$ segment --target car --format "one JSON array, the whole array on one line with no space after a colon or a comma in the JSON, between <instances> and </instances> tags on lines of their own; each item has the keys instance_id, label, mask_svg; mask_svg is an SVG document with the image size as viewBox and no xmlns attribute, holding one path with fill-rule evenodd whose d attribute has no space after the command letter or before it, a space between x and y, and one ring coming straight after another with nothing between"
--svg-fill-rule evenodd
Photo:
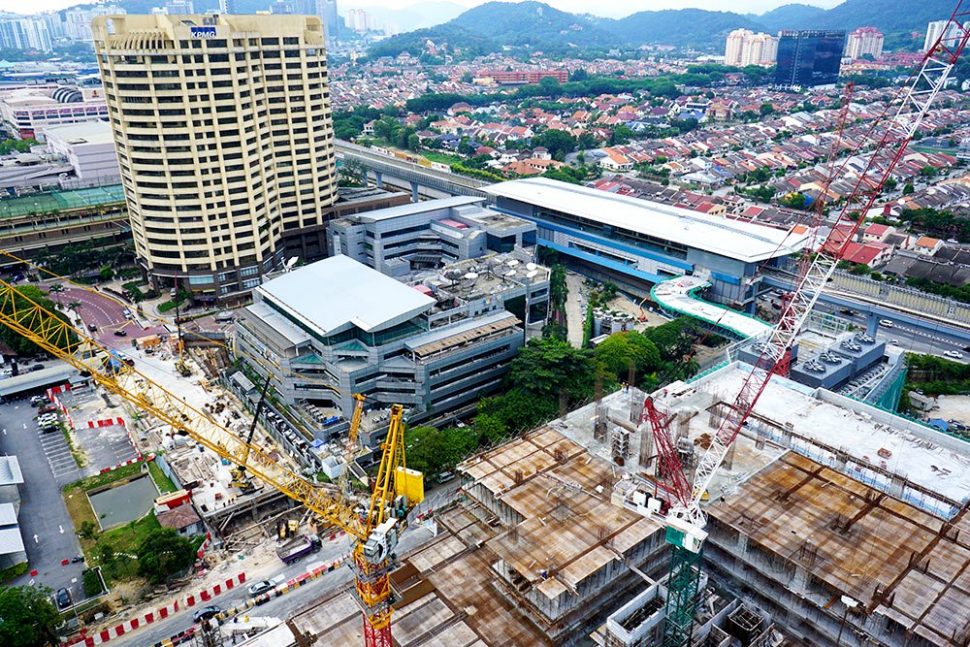
<instances>
[{"instance_id":1,"label":"car","mask_svg":"<svg viewBox=\"0 0 970 647\"><path fill-rule=\"evenodd\" d=\"M91 332L97 332L98 328L95 324L90 323L88 324L87 325L87 330Z\"/></svg>"},{"instance_id":2,"label":"car","mask_svg":"<svg viewBox=\"0 0 970 647\"><path fill-rule=\"evenodd\" d=\"M42 405L47 402L47 397L40 395L36 395L30 398L31 405L37 407Z\"/></svg>"},{"instance_id":3,"label":"car","mask_svg":"<svg viewBox=\"0 0 970 647\"><path fill-rule=\"evenodd\" d=\"M55 595L56 602L59 609L64 609L70 606L72 602L72 597L69 589L63 588L58 589Z\"/></svg>"},{"instance_id":4,"label":"car","mask_svg":"<svg viewBox=\"0 0 970 647\"><path fill-rule=\"evenodd\" d=\"M894 323L890 320L884 319L879 321L879 324L884 327L889 328L890 328L894 327Z\"/></svg>"},{"instance_id":5,"label":"car","mask_svg":"<svg viewBox=\"0 0 970 647\"><path fill-rule=\"evenodd\" d=\"M46 403L41 406L38 410L41 414L56 412L58 407L53 403Z\"/></svg>"},{"instance_id":6,"label":"car","mask_svg":"<svg viewBox=\"0 0 970 647\"><path fill-rule=\"evenodd\" d=\"M847 308L844 308L840 310L841 314L842 314L846 316L854 316L859 313L851 309Z\"/></svg>"},{"instance_id":7,"label":"car","mask_svg":"<svg viewBox=\"0 0 970 647\"><path fill-rule=\"evenodd\" d=\"M45 369L44 365L40 364L35 364L31 366L30 365L29 371L32 372L43 370Z\"/></svg>"},{"instance_id":8,"label":"car","mask_svg":"<svg viewBox=\"0 0 970 647\"><path fill-rule=\"evenodd\" d=\"M895 339L891 339L889 343L893 345L899 345L899 340Z\"/></svg>"},{"instance_id":9,"label":"car","mask_svg":"<svg viewBox=\"0 0 970 647\"><path fill-rule=\"evenodd\" d=\"M210 605L197 610L193 615L194 622L200 622L209 619L218 614L222 611L221 607L214 605Z\"/></svg>"},{"instance_id":10,"label":"car","mask_svg":"<svg viewBox=\"0 0 970 647\"><path fill-rule=\"evenodd\" d=\"M119 329L114 331L114 335L119 337L123 337L127 336L127 332L123 329Z\"/></svg>"},{"instance_id":11,"label":"car","mask_svg":"<svg viewBox=\"0 0 970 647\"><path fill-rule=\"evenodd\" d=\"M268 580L262 580L251 585L248 589L249 594L252 598L258 596L274 588L274 584Z\"/></svg>"},{"instance_id":12,"label":"car","mask_svg":"<svg viewBox=\"0 0 970 647\"><path fill-rule=\"evenodd\" d=\"M957 351L950 350L942 352L944 356L955 359L962 359L963 355Z\"/></svg>"}]
</instances>

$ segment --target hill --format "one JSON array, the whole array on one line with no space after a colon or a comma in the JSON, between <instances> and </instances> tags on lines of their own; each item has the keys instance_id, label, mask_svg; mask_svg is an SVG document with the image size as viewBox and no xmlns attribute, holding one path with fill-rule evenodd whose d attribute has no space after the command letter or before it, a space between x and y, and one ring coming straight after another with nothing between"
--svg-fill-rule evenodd
<instances>
[{"instance_id":1,"label":"hill","mask_svg":"<svg viewBox=\"0 0 970 647\"><path fill-rule=\"evenodd\" d=\"M800 29L810 28L818 23L827 12L823 8L801 4L787 4L752 18L765 27L772 34L783 29Z\"/></svg>"},{"instance_id":2,"label":"hill","mask_svg":"<svg viewBox=\"0 0 970 647\"><path fill-rule=\"evenodd\" d=\"M904 2L897 0L846 0L845 2L825 12L819 18L817 26L830 29L845 29L850 30L863 26L874 26L886 33L905 31L915 31L924 32L929 21L942 20L948 19L955 5L954 0L924 0Z\"/></svg>"},{"instance_id":3,"label":"hill","mask_svg":"<svg viewBox=\"0 0 970 647\"><path fill-rule=\"evenodd\" d=\"M734 29L746 28L760 31L764 29L762 25L745 16L730 12L719 12L694 9L675 10L643 11L612 22L612 31L627 41L638 45L647 43L660 44L667 44L705 48L717 43L722 43L727 33Z\"/></svg>"},{"instance_id":4,"label":"hill","mask_svg":"<svg viewBox=\"0 0 970 647\"><path fill-rule=\"evenodd\" d=\"M617 36L597 26L587 18L561 11L541 2L528 1L519 3L489 2L470 9L446 24L456 26L494 40L503 45L529 45L540 48L560 47L572 45L590 47L611 47L618 44Z\"/></svg>"}]
</instances>

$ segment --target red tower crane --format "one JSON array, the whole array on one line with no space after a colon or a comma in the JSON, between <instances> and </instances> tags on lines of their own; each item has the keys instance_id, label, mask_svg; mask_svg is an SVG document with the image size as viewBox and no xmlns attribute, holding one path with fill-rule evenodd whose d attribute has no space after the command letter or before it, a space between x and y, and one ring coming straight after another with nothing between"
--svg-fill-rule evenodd
<instances>
[{"instance_id":1,"label":"red tower crane","mask_svg":"<svg viewBox=\"0 0 970 647\"><path fill-rule=\"evenodd\" d=\"M877 142L863 169L853 181L853 188L840 210L830 235L815 255L808 257L783 308L781 318L762 345L760 355L697 464L692 483L689 487L667 429L668 419L660 414L650 398L645 402L644 417L649 420L672 497L666 519L666 539L672 547L663 647L686 647L690 642L700 576L700 554L707 536L706 519L699 503L774 373L785 367L794 342L824 288L906 150L937 95L944 87L954 66L970 39L970 0L959 0L937 42L925 54L918 70L900 90L894 101L889 104L883 118L874 124L871 131Z\"/></svg>"}]
</instances>

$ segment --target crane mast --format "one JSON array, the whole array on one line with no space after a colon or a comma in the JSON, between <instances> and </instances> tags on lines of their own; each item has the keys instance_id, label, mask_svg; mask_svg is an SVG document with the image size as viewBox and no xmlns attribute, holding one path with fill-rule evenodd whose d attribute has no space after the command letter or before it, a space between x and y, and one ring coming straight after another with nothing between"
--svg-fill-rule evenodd
<instances>
[{"instance_id":1,"label":"crane mast","mask_svg":"<svg viewBox=\"0 0 970 647\"><path fill-rule=\"evenodd\" d=\"M111 364L109 350L19 291L6 281L0 280L0 323L81 372L87 372L97 384L127 401L138 411L152 416L177 433L188 436L217 455L245 468L246 472L301 504L326 522L339 527L354 539L353 566L356 580L355 595L362 610L366 647L391 647L391 597L389 573L395 562L395 548L408 508L423 497L423 478L420 472L405 469L403 407L392 405L389 433L384 442L380 470L366 510L362 511L335 486L322 486L311 482L251 442L251 436L244 439L181 397L125 363ZM354 417L359 426L361 399ZM412 502L404 492L419 492Z\"/></svg>"},{"instance_id":2,"label":"crane mast","mask_svg":"<svg viewBox=\"0 0 970 647\"><path fill-rule=\"evenodd\" d=\"M964 8L964 0L959 0L937 43L925 54L919 69L897 95L898 105L882 123L883 131L839 213L831 233L815 255L804 263L780 318L761 347L761 353L711 439L710 445L698 461L689 495L677 494L683 487L683 475L668 475L676 496L666 518L666 539L671 545L671 562L668 583L667 613L663 643L664 647L686 647L690 642L700 576L701 552L707 536L706 521L700 503L727 454L774 374L787 371L788 358L795 340L836 268L908 147L936 97L944 87L955 64L970 40L970 26L966 23L970 10ZM664 468L669 472L676 458L676 451L669 441L667 423L649 399L645 404L645 415L650 421Z\"/></svg>"}]
</instances>

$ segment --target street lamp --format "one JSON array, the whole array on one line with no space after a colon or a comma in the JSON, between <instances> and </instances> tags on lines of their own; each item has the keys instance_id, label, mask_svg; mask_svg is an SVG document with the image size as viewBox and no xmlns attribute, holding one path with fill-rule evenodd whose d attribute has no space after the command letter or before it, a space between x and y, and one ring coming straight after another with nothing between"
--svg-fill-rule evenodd
<instances>
[{"instance_id":1,"label":"street lamp","mask_svg":"<svg viewBox=\"0 0 970 647\"><path fill-rule=\"evenodd\" d=\"M842 595L841 600L845 607L842 618L839 632L837 640L837 646L841 645L841 639L849 610L853 609L861 603L847 595Z\"/></svg>"}]
</instances>

